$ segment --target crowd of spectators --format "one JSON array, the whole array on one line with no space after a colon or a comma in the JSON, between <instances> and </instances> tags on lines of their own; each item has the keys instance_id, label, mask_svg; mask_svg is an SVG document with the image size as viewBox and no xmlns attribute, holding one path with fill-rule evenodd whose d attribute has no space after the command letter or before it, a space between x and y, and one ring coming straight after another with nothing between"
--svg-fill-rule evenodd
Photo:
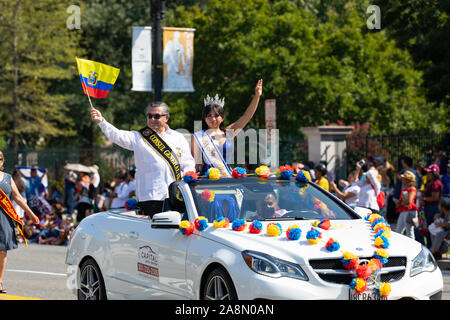
<instances>
[{"instance_id":1,"label":"crowd of spectators","mask_svg":"<svg viewBox=\"0 0 450 320\"><path fill-rule=\"evenodd\" d=\"M293 171L307 170L314 182L352 207L365 207L384 216L396 231L417 240L431 249L436 258L440 258L443 253L447 252L450 229L448 211L450 207L450 165L444 153L438 151L432 161L420 161L414 164L412 159L406 156L400 158L400 168L397 168L382 157L372 157L358 161L345 179L335 180L333 173L327 170L327 164L323 162L315 164L311 161L304 163L292 163ZM117 170L113 181L104 183L101 190L99 169L95 164L90 172L77 172L65 169L64 178L64 189L61 194L53 184L46 188L41 183L46 171L38 175L38 168L32 168L29 177L25 177L16 167L12 176L22 196L27 199L29 205L41 221L39 225L32 225L29 220L24 219L24 230L28 241L44 244L66 245L74 228L86 217L97 212L123 207L126 201L136 195L135 169L122 167ZM23 217L23 213L19 207L15 206L19 216Z\"/></svg>"},{"instance_id":2,"label":"crowd of spectators","mask_svg":"<svg viewBox=\"0 0 450 320\"><path fill-rule=\"evenodd\" d=\"M435 257L439 260L448 250L448 242L450 238L450 219L448 212L450 205L450 164L443 151L436 151L434 159L427 164L424 160L414 164L410 157L404 155L400 159L400 168L396 168L383 157L372 157L358 161L346 180L335 181L333 176L328 172L324 163L315 164L310 162L306 164L298 163L293 163L294 170L308 170L313 181L320 186L342 200L351 207L364 207L385 217L396 232L403 233L425 245L430 249Z\"/></svg>"},{"instance_id":3,"label":"crowd of spectators","mask_svg":"<svg viewBox=\"0 0 450 320\"><path fill-rule=\"evenodd\" d=\"M20 207L13 203L18 214L24 222L24 232L28 242L53 245L67 245L73 231L84 218L94 213L114 208L123 207L126 200L135 195L134 169L122 167L117 170L114 181L105 183L100 193L100 177L97 165L90 167L90 172L84 172L65 169L64 176L64 189L61 193L54 183L46 187L42 181L48 171L32 166L29 176L24 175L18 167L14 169L12 176L21 194L27 201L30 207L40 220L39 225L33 225L26 217ZM18 241L23 242L22 238L18 235Z\"/></svg>"}]
</instances>

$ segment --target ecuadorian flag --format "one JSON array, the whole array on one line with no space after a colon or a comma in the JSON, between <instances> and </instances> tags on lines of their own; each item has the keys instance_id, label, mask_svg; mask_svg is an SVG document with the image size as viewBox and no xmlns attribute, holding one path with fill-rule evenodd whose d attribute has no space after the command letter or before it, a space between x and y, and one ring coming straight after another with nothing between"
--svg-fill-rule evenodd
<instances>
[{"instance_id":1,"label":"ecuadorian flag","mask_svg":"<svg viewBox=\"0 0 450 320\"><path fill-rule=\"evenodd\" d=\"M97 98L106 98L106 97L114 84L119 74L120 69L94 61L76 58L79 74L83 89L86 94L92 97Z\"/></svg>"}]
</instances>

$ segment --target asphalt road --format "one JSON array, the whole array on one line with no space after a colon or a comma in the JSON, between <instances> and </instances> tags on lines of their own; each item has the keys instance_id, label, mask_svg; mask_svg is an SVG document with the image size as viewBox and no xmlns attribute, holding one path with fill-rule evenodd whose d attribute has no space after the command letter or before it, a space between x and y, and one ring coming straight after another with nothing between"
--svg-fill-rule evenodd
<instances>
[{"instance_id":1,"label":"asphalt road","mask_svg":"<svg viewBox=\"0 0 450 320\"><path fill-rule=\"evenodd\" d=\"M68 247L30 244L26 249L24 245L20 245L18 249L9 251L7 264L3 283L8 291L8 295L0 295L0 299L32 299L55 300L73 300L77 297L68 289L65 273L65 254ZM444 287L443 300L450 300L450 270L443 270L444 282Z\"/></svg>"},{"instance_id":2,"label":"asphalt road","mask_svg":"<svg viewBox=\"0 0 450 320\"><path fill-rule=\"evenodd\" d=\"M68 288L66 284L65 263L65 258L67 247L63 246L57 246L29 244L27 249L22 243L18 249L8 251L6 269L3 282L8 292L6 296L0 295L0 299L5 298L13 299L30 298L49 300L74 300L76 297Z\"/></svg>"}]
</instances>

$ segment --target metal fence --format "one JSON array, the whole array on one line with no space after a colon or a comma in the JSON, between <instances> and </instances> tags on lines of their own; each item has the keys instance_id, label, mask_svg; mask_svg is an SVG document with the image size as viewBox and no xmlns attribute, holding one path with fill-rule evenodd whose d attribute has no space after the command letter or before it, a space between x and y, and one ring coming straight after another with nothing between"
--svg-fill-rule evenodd
<instances>
[{"instance_id":1,"label":"metal fence","mask_svg":"<svg viewBox=\"0 0 450 320\"><path fill-rule=\"evenodd\" d=\"M97 164L103 181L111 181L119 167L123 166L127 167L134 166L134 157L132 152L113 145L109 147L84 148L80 147L50 148L41 150L31 149L20 149L16 152L9 150L4 150L6 172L12 172L15 165L36 166L49 169L49 180L58 181L62 180L65 163L79 163L87 165ZM428 165L433 157L433 150L436 148L450 154L449 145L450 138L448 134L420 134L377 136L349 136L346 141L347 145L345 164L347 162L347 171L353 170L357 161L372 156L382 156L395 166L400 167L399 159L403 155L411 157L415 163L420 160L424 160ZM308 142L304 139L288 139L279 141L279 164L284 165L285 163L304 162L308 161Z\"/></svg>"},{"instance_id":2,"label":"metal fence","mask_svg":"<svg viewBox=\"0 0 450 320\"><path fill-rule=\"evenodd\" d=\"M416 134L412 133L407 135L391 135L369 136L347 137L347 167L350 171L354 169L356 162L361 159L365 159L369 157L380 156L384 158L397 168L401 168L400 159L403 156L407 156L413 159L414 165L419 161L424 161L428 165L434 158L433 154L435 149L440 150L445 152L448 157L449 153L449 133L443 134Z\"/></svg>"},{"instance_id":3,"label":"metal fence","mask_svg":"<svg viewBox=\"0 0 450 320\"><path fill-rule=\"evenodd\" d=\"M81 147L51 148L41 150L31 149L20 149L16 152L11 150L4 150L3 152L5 159L5 171L11 173L16 165L23 166L37 166L48 169L48 177L50 182L57 183L62 181L64 173L64 167L66 163L79 163L90 166L96 164L99 166L99 173L103 181L111 182L118 168L122 166L128 167L134 165L134 158L132 152L113 145L110 147L85 148Z\"/></svg>"}]
</instances>

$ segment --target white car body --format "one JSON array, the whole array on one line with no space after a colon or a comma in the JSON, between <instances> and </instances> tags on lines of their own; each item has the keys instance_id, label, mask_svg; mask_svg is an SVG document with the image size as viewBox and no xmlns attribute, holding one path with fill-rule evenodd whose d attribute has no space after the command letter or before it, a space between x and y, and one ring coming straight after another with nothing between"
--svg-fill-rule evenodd
<instances>
[{"instance_id":1,"label":"white car body","mask_svg":"<svg viewBox=\"0 0 450 320\"><path fill-rule=\"evenodd\" d=\"M291 221L279 221L284 232L278 237L269 237L266 233L252 234L247 231L233 231L231 227L224 229L215 229L211 222L205 231L196 230L189 236L181 234L178 228L161 228L161 221L153 221L147 216L142 216L123 210L112 210L90 216L83 220L77 228L68 247L66 262L71 278L74 269L78 269L88 256L95 261L102 273L107 299L199 299L206 279L212 268L219 266L228 272L239 299L350 299L350 286L336 282L347 272L326 266L326 259L342 259L342 252L328 252L323 244L311 245L306 241L305 234L311 227L311 220ZM421 244L400 234L391 231L389 258L395 265L383 267L385 281L390 281L391 289L388 299L399 299L403 298L420 299L440 298L443 288L443 278L438 266L411 276L412 261L423 250ZM375 250L373 233L368 222L363 219L332 220L332 229L326 231L326 237L338 238L341 247L362 257L371 257ZM241 253L246 250L260 252L299 265L306 275L308 280L301 280L288 277L272 277L253 271L245 262ZM180 187L186 206L190 222L194 221L198 216L188 184L181 182ZM294 223L303 231L299 241L288 241L284 231ZM154 216L155 219L174 216L173 212L166 212ZM80 286L78 279L73 292ZM268 222L262 222L265 230Z\"/></svg>"}]
</instances>

